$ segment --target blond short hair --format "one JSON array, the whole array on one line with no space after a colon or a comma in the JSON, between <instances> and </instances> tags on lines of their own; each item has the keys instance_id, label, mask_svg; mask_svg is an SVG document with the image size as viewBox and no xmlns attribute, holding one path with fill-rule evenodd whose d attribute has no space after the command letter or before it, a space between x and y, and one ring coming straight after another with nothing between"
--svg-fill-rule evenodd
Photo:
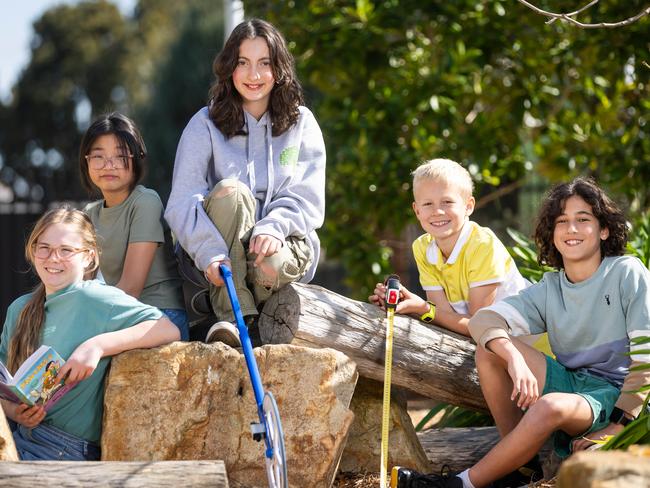
<instances>
[{"instance_id":1,"label":"blond short hair","mask_svg":"<svg viewBox=\"0 0 650 488\"><path fill-rule=\"evenodd\" d=\"M413 190L421 180L434 180L456 186L463 196L466 198L472 197L474 186L473 181L468 171L458 163L452 160L448 159L437 158L423 163L412 172L413 180Z\"/></svg>"}]
</instances>

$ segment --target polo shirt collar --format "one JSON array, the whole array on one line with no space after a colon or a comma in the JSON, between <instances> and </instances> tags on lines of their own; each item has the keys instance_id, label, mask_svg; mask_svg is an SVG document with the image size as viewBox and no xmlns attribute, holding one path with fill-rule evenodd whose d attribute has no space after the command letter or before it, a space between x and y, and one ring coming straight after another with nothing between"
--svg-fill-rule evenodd
<instances>
[{"instance_id":1,"label":"polo shirt collar","mask_svg":"<svg viewBox=\"0 0 650 488\"><path fill-rule=\"evenodd\" d=\"M473 228L473 223L468 219L463 226L457 241L454 246L452 252L445 263L450 265L455 263L463 247L469 238ZM427 249L426 256L429 263L435 265L442 264L442 257L436 242L433 238Z\"/></svg>"}]
</instances>

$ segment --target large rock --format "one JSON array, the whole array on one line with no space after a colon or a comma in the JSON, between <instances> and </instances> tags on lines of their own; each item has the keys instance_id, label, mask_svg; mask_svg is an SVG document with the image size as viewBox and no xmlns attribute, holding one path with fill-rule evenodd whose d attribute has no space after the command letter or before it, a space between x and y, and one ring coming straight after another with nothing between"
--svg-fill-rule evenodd
<instances>
[{"instance_id":1,"label":"large rock","mask_svg":"<svg viewBox=\"0 0 650 488\"><path fill-rule=\"evenodd\" d=\"M131 351L114 358L106 388L102 451L103 460L165 460L224 459L232 486L267 486L262 443L253 442L250 431L250 423L259 419L243 355L223 344L174 343L157 349ZM270 390L276 398L284 430L290 487L329 487L334 477L353 417L348 407L356 384L357 374L356 365L343 354L333 350L316 350L294 346L283 345L258 348L255 353L265 389Z\"/></svg>"},{"instance_id":2,"label":"large rock","mask_svg":"<svg viewBox=\"0 0 650 488\"><path fill-rule=\"evenodd\" d=\"M17 461L19 460L12 434L1 406L0 407L0 461Z\"/></svg>"},{"instance_id":3,"label":"large rock","mask_svg":"<svg viewBox=\"0 0 650 488\"><path fill-rule=\"evenodd\" d=\"M354 413L355 417L341 461L340 470L346 472L379 472L381 460L381 435L383 404L383 384L370 380L362 378L358 382L350 407ZM425 472L430 472L430 466L425 453L419 441L412 423L406 409L406 403L399 394L392 394L391 398L389 432L389 449L388 464L389 468L394 465L407 466Z\"/></svg>"},{"instance_id":4,"label":"large rock","mask_svg":"<svg viewBox=\"0 0 650 488\"><path fill-rule=\"evenodd\" d=\"M600 452L596 451L583 451L577 453L564 462L560 468L557 480L557 488L650 488L650 457L637 455L619 451Z\"/></svg>"}]
</instances>

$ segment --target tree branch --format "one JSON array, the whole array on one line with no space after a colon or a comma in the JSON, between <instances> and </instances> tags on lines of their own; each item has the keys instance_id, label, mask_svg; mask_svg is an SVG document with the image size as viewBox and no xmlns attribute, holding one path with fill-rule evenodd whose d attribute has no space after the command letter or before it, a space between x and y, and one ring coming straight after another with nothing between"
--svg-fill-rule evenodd
<instances>
[{"instance_id":1,"label":"tree branch","mask_svg":"<svg viewBox=\"0 0 650 488\"><path fill-rule=\"evenodd\" d=\"M631 24L650 13L650 6L646 8L636 15L627 19L620 21L611 23L607 22L597 23L582 23L571 17L596 4L599 0L593 0L587 5L576 11L568 13L560 13L550 12L539 8L525 0L517 0L522 4L539 14L549 18L549 23L559 19L567 21L581 28L613 28L626 26Z\"/></svg>"},{"instance_id":2,"label":"tree branch","mask_svg":"<svg viewBox=\"0 0 650 488\"><path fill-rule=\"evenodd\" d=\"M572 17L586 10L592 6L599 2L599 0L592 0L590 3L579 9L573 12L563 14L569 17ZM554 17L549 20L545 23L550 24L557 20L557 17Z\"/></svg>"},{"instance_id":3,"label":"tree branch","mask_svg":"<svg viewBox=\"0 0 650 488\"><path fill-rule=\"evenodd\" d=\"M475 209L481 208L485 206L489 203L495 200L512 192L521 187L525 184L525 178L520 179L500 187L496 190L482 197L477 201L475 205Z\"/></svg>"}]
</instances>

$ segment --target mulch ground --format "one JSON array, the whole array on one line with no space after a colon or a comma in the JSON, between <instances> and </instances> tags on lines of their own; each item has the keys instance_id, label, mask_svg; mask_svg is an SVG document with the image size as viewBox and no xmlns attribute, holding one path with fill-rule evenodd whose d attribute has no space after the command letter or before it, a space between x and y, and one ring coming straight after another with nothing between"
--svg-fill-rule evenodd
<instances>
[{"instance_id":1,"label":"mulch ground","mask_svg":"<svg viewBox=\"0 0 650 488\"><path fill-rule=\"evenodd\" d=\"M352 474L354 473L339 473L336 478L332 488L378 488L380 481L380 475L376 473ZM555 479L547 481L542 481L529 485L529 488L556 488Z\"/></svg>"}]
</instances>

